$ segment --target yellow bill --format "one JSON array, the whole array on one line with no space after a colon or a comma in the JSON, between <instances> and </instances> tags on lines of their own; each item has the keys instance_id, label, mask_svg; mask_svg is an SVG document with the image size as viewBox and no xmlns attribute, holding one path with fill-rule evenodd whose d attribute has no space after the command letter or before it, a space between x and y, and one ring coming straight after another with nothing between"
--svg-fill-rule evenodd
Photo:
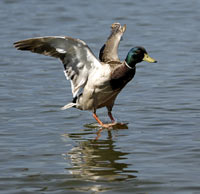
<instances>
[{"instance_id":1,"label":"yellow bill","mask_svg":"<svg viewBox=\"0 0 200 194\"><path fill-rule=\"evenodd\" d=\"M157 61L149 56L146 52L144 55L143 61L145 61L151 63L157 63Z\"/></svg>"}]
</instances>

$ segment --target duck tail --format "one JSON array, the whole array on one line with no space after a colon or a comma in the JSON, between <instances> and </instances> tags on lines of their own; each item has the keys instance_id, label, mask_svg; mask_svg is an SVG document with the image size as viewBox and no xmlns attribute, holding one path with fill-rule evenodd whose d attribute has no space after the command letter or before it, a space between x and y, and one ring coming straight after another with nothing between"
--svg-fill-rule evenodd
<instances>
[{"instance_id":1,"label":"duck tail","mask_svg":"<svg viewBox=\"0 0 200 194\"><path fill-rule=\"evenodd\" d=\"M65 110L73 107L76 107L77 104L75 103L69 103L65 105L66 106L61 107L61 110Z\"/></svg>"}]
</instances>

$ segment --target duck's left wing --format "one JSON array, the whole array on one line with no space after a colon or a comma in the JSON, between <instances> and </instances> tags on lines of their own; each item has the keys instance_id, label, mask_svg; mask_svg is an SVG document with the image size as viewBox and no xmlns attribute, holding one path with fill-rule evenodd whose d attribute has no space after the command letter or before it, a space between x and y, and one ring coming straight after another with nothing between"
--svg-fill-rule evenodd
<instances>
[{"instance_id":1,"label":"duck's left wing","mask_svg":"<svg viewBox=\"0 0 200 194\"><path fill-rule=\"evenodd\" d=\"M100 50L99 57L100 61L104 62L115 61L120 61L118 55L118 49L120 41L123 35L126 30L126 24L123 26L120 25L120 23L113 23L111 26L111 33L106 42L102 47Z\"/></svg>"},{"instance_id":2,"label":"duck's left wing","mask_svg":"<svg viewBox=\"0 0 200 194\"><path fill-rule=\"evenodd\" d=\"M65 36L64 37L60 36L51 36L49 37L41 37L18 41L13 45L19 50L27 50L32 52L41 54L58 58L63 62L64 66L64 72L67 79L70 79L73 96L74 97L76 96L80 88L84 87L87 81L89 73L90 73L95 69L101 66L101 64L94 55L90 49L84 41Z\"/></svg>"}]
</instances>

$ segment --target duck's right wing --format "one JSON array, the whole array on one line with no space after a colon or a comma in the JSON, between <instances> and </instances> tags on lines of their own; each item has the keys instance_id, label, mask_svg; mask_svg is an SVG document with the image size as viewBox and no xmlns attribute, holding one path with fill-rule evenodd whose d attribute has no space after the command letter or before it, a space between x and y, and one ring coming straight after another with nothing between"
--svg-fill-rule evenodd
<instances>
[{"instance_id":1,"label":"duck's right wing","mask_svg":"<svg viewBox=\"0 0 200 194\"><path fill-rule=\"evenodd\" d=\"M27 50L32 52L41 54L58 58L60 58L64 65L64 72L68 80L70 78L73 97L76 97L77 93L78 93L79 89L84 87L87 81L89 75L92 71L101 66L101 64L94 55L90 49L84 41L65 36L64 37L60 36L51 36L49 37L41 37L18 41L13 45L19 50Z\"/></svg>"},{"instance_id":2,"label":"duck's right wing","mask_svg":"<svg viewBox=\"0 0 200 194\"><path fill-rule=\"evenodd\" d=\"M126 29L126 23L123 27L119 24L121 23L113 23L111 26L111 33L106 42L102 47L100 50L99 57L100 61L104 62L115 61L120 61L118 55L118 48L121 38L123 35Z\"/></svg>"}]
</instances>

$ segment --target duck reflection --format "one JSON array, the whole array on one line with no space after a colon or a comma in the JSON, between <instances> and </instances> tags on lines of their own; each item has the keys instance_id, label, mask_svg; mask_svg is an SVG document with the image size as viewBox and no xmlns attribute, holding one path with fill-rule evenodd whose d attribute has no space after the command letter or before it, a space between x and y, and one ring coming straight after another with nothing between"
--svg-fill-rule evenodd
<instances>
[{"instance_id":1,"label":"duck reflection","mask_svg":"<svg viewBox=\"0 0 200 194\"><path fill-rule=\"evenodd\" d=\"M80 179L96 181L121 181L129 179L136 178L137 171L133 170L129 170L128 168L130 164L126 164L126 160L129 153L127 152L123 152L116 148L115 143L112 139L112 131L108 131L108 137L105 139L91 140L93 139L84 139L80 138L84 134L69 134L64 138L70 138L76 141L78 145L74 147L65 155L67 159L71 159L70 160L72 167L68 169L73 176ZM88 135L88 131L86 134ZM78 138L78 143L77 141Z\"/></svg>"}]
</instances>

